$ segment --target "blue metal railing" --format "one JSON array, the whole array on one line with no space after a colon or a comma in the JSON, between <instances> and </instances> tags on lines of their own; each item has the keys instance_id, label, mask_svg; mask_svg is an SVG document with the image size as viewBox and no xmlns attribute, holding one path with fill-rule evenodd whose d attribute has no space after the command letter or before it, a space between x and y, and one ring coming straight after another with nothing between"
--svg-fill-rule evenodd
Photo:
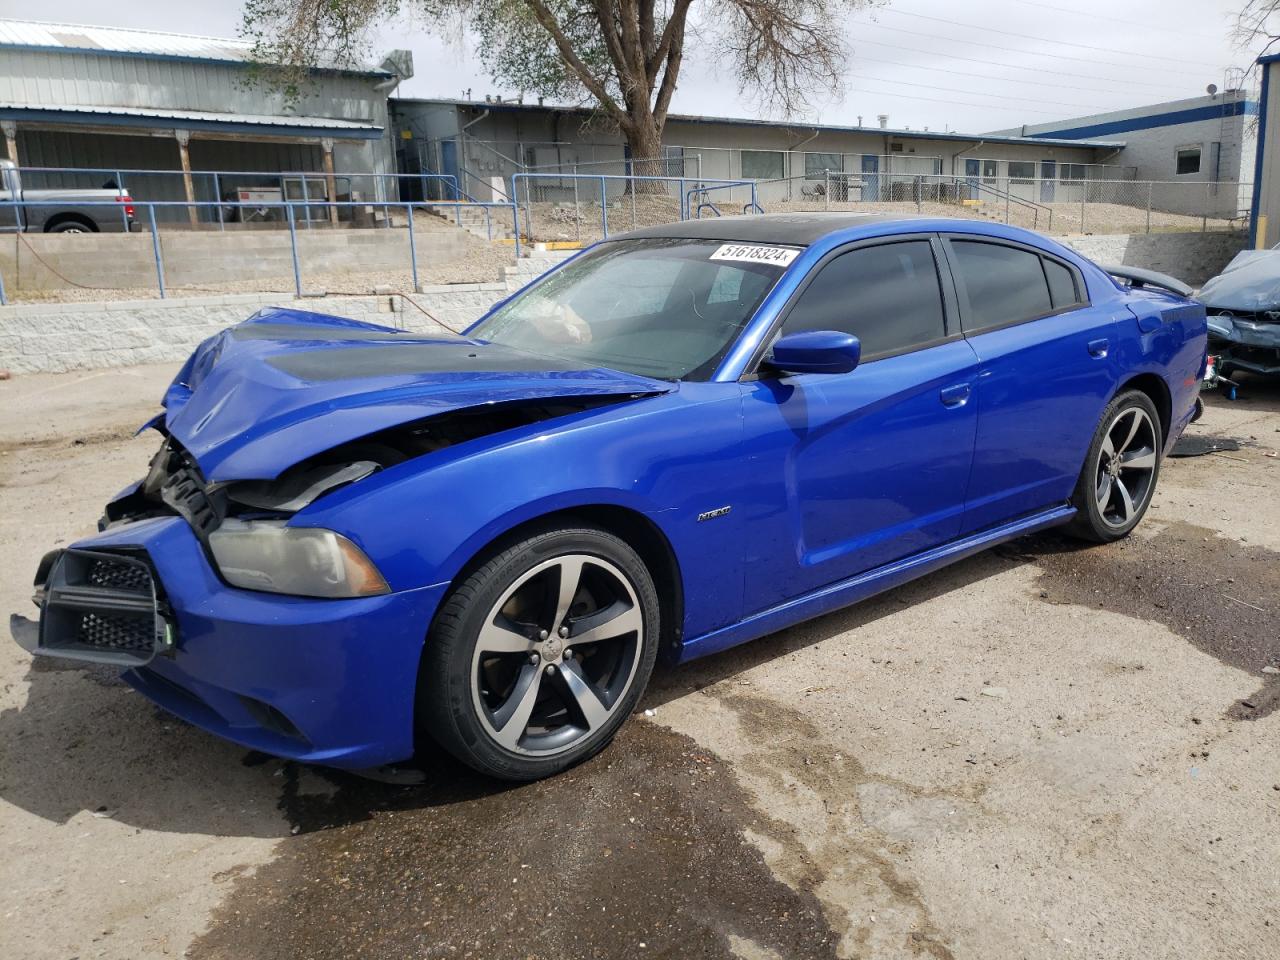
<instances>
[{"instance_id":1,"label":"blue metal railing","mask_svg":"<svg viewBox=\"0 0 1280 960\"><path fill-rule=\"evenodd\" d=\"M416 182L422 189L422 203L435 202L428 198L428 184L438 183L443 196L455 202L481 203L460 187L456 175L434 173L390 173L339 171L330 174L324 171L288 171L194 170L189 174L196 183L211 185L213 201L220 201L226 181L247 180L253 184L231 184L231 190L271 184L281 192L282 200L302 203L307 209L319 206L325 201L311 201L309 181L324 180L344 181L349 189L352 181L369 180L386 192L389 186L395 186L396 200L400 200L400 184ZM176 179L180 189L184 171L113 167L85 168L71 167L23 166L18 168L24 188L37 189L57 188L30 182L29 174L47 182L57 177L110 177L121 190L130 191L130 178L134 180L133 189L139 189L138 178L158 177ZM291 200L285 191L296 180L302 192L301 200ZM384 202L381 198L368 201L350 201L351 206ZM214 217L221 226L225 224L223 212L220 208ZM244 204L248 208L255 209L268 204ZM208 201L196 201L186 206L207 205ZM301 218L310 228L311 216ZM328 203L336 202L336 198L328 197Z\"/></svg>"},{"instance_id":2,"label":"blue metal railing","mask_svg":"<svg viewBox=\"0 0 1280 960\"><path fill-rule=\"evenodd\" d=\"M510 210L514 234L514 252L517 259L520 255L519 210L513 202L448 201L404 202L397 201L337 202L274 201L266 203L236 203L208 201L146 201L133 199L134 208L145 208L145 219L150 232L157 288L161 298L167 298L165 267L156 215L156 209L223 206L231 208L255 208L268 207L282 209L289 234L295 296L302 297L302 264L298 248L297 208L311 207L334 208L349 207L376 207L384 210L401 209L405 210L411 276L414 290L420 285L413 208L419 206L468 208L473 207L484 208L488 217L493 209ZM0 217L0 222L21 223L19 216L21 208L40 207L67 208L67 202L48 201L32 202L16 200L0 200L0 210L13 209L12 221ZM76 208L100 207L119 208L118 200L75 201ZM0 273L0 306L8 304L3 277Z\"/></svg>"}]
</instances>

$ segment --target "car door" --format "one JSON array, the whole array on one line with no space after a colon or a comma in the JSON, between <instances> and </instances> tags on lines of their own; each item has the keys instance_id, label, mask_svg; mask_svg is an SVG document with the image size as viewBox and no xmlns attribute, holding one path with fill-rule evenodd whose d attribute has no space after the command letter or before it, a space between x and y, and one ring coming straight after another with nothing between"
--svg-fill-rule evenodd
<instances>
[{"instance_id":1,"label":"car door","mask_svg":"<svg viewBox=\"0 0 1280 960\"><path fill-rule=\"evenodd\" d=\"M1114 390L1118 373L1114 355L1117 319L1108 309L1091 305L1084 277L1072 263L1028 245L985 237L952 234L943 241L955 281L963 328L979 360L976 396L978 422L976 447L963 529L972 532L1063 502L1070 496L1101 413Z\"/></svg>"},{"instance_id":2,"label":"car door","mask_svg":"<svg viewBox=\"0 0 1280 960\"><path fill-rule=\"evenodd\" d=\"M780 332L822 329L854 333L862 343L862 362L850 373L787 375L762 367L757 379L743 383L744 434L747 451L744 505L746 611L750 613L949 540L959 531L976 430L976 418L970 395L977 371L975 354L958 332L951 289L939 281L940 240L928 234L865 242L835 252L818 265L783 313Z\"/></svg>"}]
</instances>

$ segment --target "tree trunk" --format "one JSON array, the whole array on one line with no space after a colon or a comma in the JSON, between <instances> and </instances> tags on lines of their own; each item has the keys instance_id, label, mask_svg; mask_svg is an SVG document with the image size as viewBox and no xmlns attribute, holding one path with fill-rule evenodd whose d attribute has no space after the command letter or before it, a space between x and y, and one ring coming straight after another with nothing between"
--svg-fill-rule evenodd
<instances>
[{"instance_id":1,"label":"tree trunk","mask_svg":"<svg viewBox=\"0 0 1280 960\"><path fill-rule=\"evenodd\" d=\"M631 175L635 177L657 177L680 176L684 173L678 161L674 170L670 170L663 158L660 129L652 116L633 118L631 128L626 134L627 143L630 150ZM659 195L673 192L671 184L658 181L632 180L627 188L639 195Z\"/></svg>"}]
</instances>

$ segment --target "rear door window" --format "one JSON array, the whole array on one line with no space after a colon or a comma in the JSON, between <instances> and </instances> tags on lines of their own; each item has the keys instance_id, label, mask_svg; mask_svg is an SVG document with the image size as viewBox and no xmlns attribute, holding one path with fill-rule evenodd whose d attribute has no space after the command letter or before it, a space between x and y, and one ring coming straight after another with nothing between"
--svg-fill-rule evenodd
<instances>
[{"instance_id":1,"label":"rear door window","mask_svg":"<svg viewBox=\"0 0 1280 960\"><path fill-rule=\"evenodd\" d=\"M972 334L1044 316L1055 309L1040 255L1025 249L987 242L951 239L950 244L954 261L957 286L961 298L966 332Z\"/></svg>"},{"instance_id":2,"label":"rear door window","mask_svg":"<svg viewBox=\"0 0 1280 960\"><path fill-rule=\"evenodd\" d=\"M1082 302L1074 272L1067 266L1055 260L1045 257L1043 263L1054 310L1061 310Z\"/></svg>"},{"instance_id":3,"label":"rear door window","mask_svg":"<svg viewBox=\"0 0 1280 960\"><path fill-rule=\"evenodd\" d=\"M943 340L946 335L942 294L932 247L928 240L912 240L855 249L828 261L803 291L784 321L783 333L811 330L832 330L854 334L859 338L864 362L915 349Z\"/></svg>"}]
</instances>

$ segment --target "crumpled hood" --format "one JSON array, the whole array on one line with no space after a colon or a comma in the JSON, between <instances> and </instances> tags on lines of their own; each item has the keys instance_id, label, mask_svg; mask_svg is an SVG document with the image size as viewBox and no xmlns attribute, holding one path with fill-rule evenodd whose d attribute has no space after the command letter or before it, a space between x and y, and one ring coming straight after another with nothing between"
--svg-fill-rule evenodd
<instances>
[{"instance_id":1,"label":"crumpled hood","mask_svg":"<svg viewBox=\"0 0 1280 960\"><path fill-rule=\"evenodd\" d=\"M166 391L164 422L169 433L195 458L208 481L272 479L292 465L338 445L394 426L469 407L516 401L592 396L657 394L674 389L670 383L603 368L576 366L573 361L536 356L466 338L417 335L357 321L289 309L269 308L200 344Z\"/></svg>"},{"instance_id":2,"label":"crumpled hood","mask_svg":"<svg viewBox=\"0 0 1280 960\"><path fill-rule=\"evenodd\" d=\"M1280 309L1280 250L1247 250L1239 252L1221 273L1208 281L1202 289L1197 299L1209 308L1253 313Z\"/></svg>"}]
</instances>

